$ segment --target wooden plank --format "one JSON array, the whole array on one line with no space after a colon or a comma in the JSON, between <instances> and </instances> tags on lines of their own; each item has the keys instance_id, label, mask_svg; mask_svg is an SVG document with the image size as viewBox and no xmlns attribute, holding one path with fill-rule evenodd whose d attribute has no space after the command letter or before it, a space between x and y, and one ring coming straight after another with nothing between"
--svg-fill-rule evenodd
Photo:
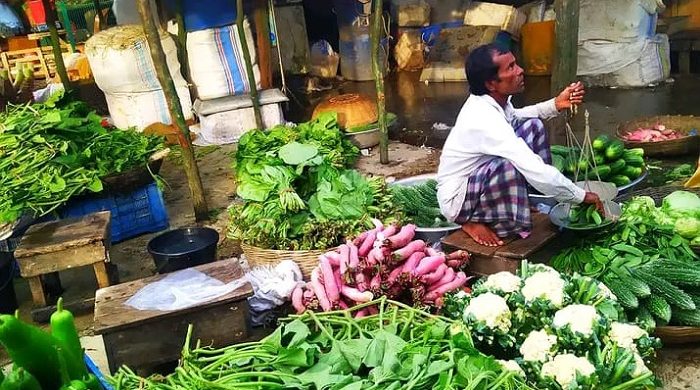
<instances>
[{"instance_id":1,"label":"wooden plank","mask_svg":"<svg viewBox=\"0 0 700 390\"><path fill-rule=\"evenodd\" d=\"M533 228L529 237L525 239L517 239L498 249L494 254L501 257L521 260L527 258L559 235L559 230L551 222L549 218L546 214L538 213L532 213Z\"/></svg>"},{"instance_id":2,"label":"wooden plank","mask_svg":"<svg viewBox=\"0 0 700 390\"><path fill-rule=\"evenodd\" d=\"M563 88L575 80L577 75L578 57L579 6L579 0L555 0L554 5L556 14L555 33L556 39L555 52L552 75L551 90L553 95L559 94Z\"/></svg>"},{"instance_id":3,"label":"wooden plank","mask_svg":"<svg viewBox=\"0 0 700 390\"><path fill-rule=\"evenodd\" d=\"M204 308L200 307L195 311L185 313L181 311L178 315L166 318L163 317L154 322L130 328L109 331L103 335L110 370L113 374L120 366L127 365L141 375L151 375L155 366L171 362L175 362L180 358L183 344L189 324L193 325L192 345L194 346L197 340L201 340L201 345L211 345L216 348L246 341L248 332L247 327L248 305L245 300L234 302L220 302L215 305Z\"/></svg>"},{"instance_id":4,"label":"wooden plank","mask_svg":"<svg viewBox=\"0 0 700 390\"><path fill-rule=\"evenodd\" d=\"M256 43L258 63L260 71L260 79L262 89L268 89L272 87L271 43L270 38L268 4L268 0L255 0L254 20L256 35Z\"/></svg>"},{"instance_id":5,"label":"wooden plank","mask_svg":"<svg viewBox=\"0 0 700 390\"><path fill-rule=\"evenodd\" d=\"M110 278L107 271L105 261L101 261L93 264L93 266L97 281L99 288L105 288L110 286Z\"/></svg>"},{"instance_id":6,"label":"wooden plank","mask_svg":"<svg viewBox=\"0 0 700 390\"><path fill-rule=\"evenodd\" d=\"M36 276L27 279L31 292L34 305L38 307L45 307L47 302L46 301L46 296L45 296L40 276Z\"/></svg>"},{"instance_id":7,"label":"wooden plank","mask_svg":"<svg viewBox=\"0 0 700 390\"><path fill-rule=\"evenodd\" d=\"M471 254L490 257L494 255L499 248L500 247L490 247L479 244L476 242L462 230L459 230L442 239L442 244L457 249L465 250ZM504 241L506 245L516 238L506 238Z\"/></svg>"},{"instance_id":8,"label":"wooden plank","mask_svg":"<svg viewBox=\"0 0 700 390\"><path fill-rule=\"evenodd\" d=\"M16 258L20 258L57 252L67 249L104 241L109 236L108 231L110 220L110 211L104 211L77 218L66 219L39 224L30 227L22 239L15 253Z\"/></svg>"},{"instance_id":9,"label":"wooden plank","mask_svg":"<svg viewBox=\"0 0 700 390\"><path fill-rule=\"evenodd\" d=\"M223 302L229 303L242 300L252 295L253 291L251 285L248 283L230 293L198 306L184 309L179 311L157 311L137 310L124 303L147 284L157 281L168 275L157 275L155 276L121 284L103 289L99 289L96 293L95 320L94 329L97 334L102 334L121 329L140 326L145 323L152 322L165 318L173 317L219 305ZM215 262L195 267L195 269L221 281L227 283L242 277L244 273L236 259Z\"/></svg>"},{"instance_id":10,"label":"wooden plank","mask_svg":"<svg viewBox=\"0 0 700 390\"><path fill-rule=\"evenodd\" d=\"M485 256L477 255L472 257L469 266L469 271L474 274L482 276L489 275L505 271L505 272L516 273L520 264L519 260L512 259L499 256Z\"/></svg>"},{"instance_id":11,"label":"wooden plank","mask_svg":"<svg viewBox=\"0 0 700 390\"><path fill-rule=\"evenodd\" d=\"M92 311L94 308L95 297L91 297L86 299L72 302L64 303L63 307L74 315L83 314ZM48 323L52 314L57 310L55 304L43 307L34 309L31 313L33 321L39 323Z\"/></svg>"},{"instance_id":12,"label":"wooden plank","mask_svg":"<svg viewBox=\"0 0 700 390\"><path fill-rule=\"evenodd\" d=\"M99 242L75 248L70 248L56 252L20 258L17 259L19 266L22 277L30 277L64 270L72 268L90 265L99 262L105 262L105 247Z\"/></svg>"}]
</instances>

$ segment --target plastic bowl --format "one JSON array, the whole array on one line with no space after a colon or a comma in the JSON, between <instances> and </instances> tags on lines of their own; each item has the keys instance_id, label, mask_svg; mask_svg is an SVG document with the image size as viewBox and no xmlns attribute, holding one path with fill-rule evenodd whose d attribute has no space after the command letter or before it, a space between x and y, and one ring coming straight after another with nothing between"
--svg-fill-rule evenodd
<instances>
[{"instance_id":1,"label":"plastic bowl","mask_svg":"<svg viewBox=\"0 0 700 390\"><path fill-rule=\"evenodd\" d=\"M167 273L212 262L216 259L216 252L219 235L216 230L204 227L193 227L191 228L182 228L168 231L157 236L150 240L147 247L148 251L153 256L158 273Z\"/></svg>"}]
</instances>

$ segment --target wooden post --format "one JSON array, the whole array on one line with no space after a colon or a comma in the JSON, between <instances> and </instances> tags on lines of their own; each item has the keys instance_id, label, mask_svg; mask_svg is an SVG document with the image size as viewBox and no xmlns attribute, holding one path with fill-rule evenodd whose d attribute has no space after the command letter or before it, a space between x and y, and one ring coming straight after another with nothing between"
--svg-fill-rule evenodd
<instances>
[{"instance_id":1,"label":"wooden post","mask_svg":"<svg viewBox=\"0 0 700 390\"><path fill-rule=\"evenodd\" d=\"M187 36L186 27L183 15L183 5L182 7L183 0L177 0L176 5L176 20L178 28L177 34L178 44L178 55L180 62L182 71L184 76L189 83L190 80L189 67L187 51Z\"/></svg>"},{"instance_id":2,"label":"wooden post","mask_svg":"<svg viewBox=\"0 0 700 390\"><path fill-rule=\"evenodd\" d=\"M237 8L237 17L236 21L237 29L246 66L247 76L250 86L250 96L252 101L257 129L264 129L261 115L256 83L249 49L243 24L244 18L243 0L236 0Z\"/></svg>"},{"instance_id":3,"label":"wooden post","mask_svg":"<svg viewBox=\"0 0 700 390\"><path fill-rule=\"evenodd\" d=\"M575 81L577 73L578 57L579 8L579 0L555 0L555 6L556 18L555 29L556 43L551 85L552 94L556 95L566 86Z\"/></svg>"},{"instance_id":4,"label":"wooden post","mask_svg":"<svg viewBox=\"0 0 700 390\"><path fill-rule=\"evenodd\" d=\"M380 63L379 53L380 53L381 36L383 32L382 20L383 12L383 0L374 0L371 25L371 49L372 67L374 75L377 98L378 119L380 135L380 162L383 164L389 164L388 147L388 130L386 121L385 104L383 63Z\"/></svg>"},{"instance_id":5,"label":"wooden post","mask_svg":"<svg viewBox=\"0 0 700 390\"><path fill-rule=\"evenodd\" d=\"M182 150L184 166L193 201L196 221L201 221L209 218L207 205L201 180L192 147L189 129L186 124L177 92L168 67L157 26L154 21L149 0L138 0L139 11L158 79L163 90L172 120L179 130L178 140Z\"/></svg>"},{"instance_id":6,"label":"wooden post","mask_svg":"<svg viewBox=\"0 0 700 390\"><path fill-rule=\"evenodd\" d=\"M270 40L268 0L256 0L255 5L254 18L256 29L256 37L257 55L261 78L261 85L262 89L267 89L272 87L271 45Z\"/></svg>"},{"instance_id":7,"label":"wooden post","mask_svg":"<svg viewBox=\"0 0 700 390\"><path fill-rule=\"evenodd\" d=\"M106 29L107 27L107 21L105 17L102 12L100 5L100 0L93 0L93 4L98 18L100 27L99 26L100 31ZM68 30L69 26L66 26L66 30Z\"/></svg>"},{"instance_id":8,"label":"wooden post","mask_svg":"<svg viewBox=\"0 0 700 390\"><path fill-rule=\"evenodd\" d=\"M56 70L63 85L66 92L70 91L72 87L70 82L62 55L62 50L60 45L60 41L57 28L56 27L56 22L57 18L56 11L52 6L50 0L42 0L42 4L45 11L46 20L49 30L51 43L53 51ZM66 29L71 27L66 25Z\"/></svg>"}]
</instances>

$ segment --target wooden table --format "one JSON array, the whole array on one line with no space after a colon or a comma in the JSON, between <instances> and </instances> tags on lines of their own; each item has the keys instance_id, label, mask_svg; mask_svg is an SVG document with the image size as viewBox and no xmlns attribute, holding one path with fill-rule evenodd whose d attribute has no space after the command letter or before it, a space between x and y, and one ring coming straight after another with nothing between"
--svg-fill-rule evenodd
<instances>
[{"instance_id":1,"label":"wooden table","mask_svg":"<svg viewBox=\"0 0 700 390\"><path fill-rule=\"evenodd\" d=\"M110 211L104 211L87 215L83 217L60 220L35 225L29 228L21 240L14 254L20 269L21 276L28 280L35 307L46 307L47 303L41 276L77 267L92 266L94 270L99 288L110 286L110 280L105 263L109 261L108 251L110 244Z\"/></svg>"},{"instance_id":2,"label":"wooden table","mask_svg":"<svg viewBox=\"0 0 700 390\"><path fill-rule=\"evenodd\" d=\"M248 328L247 324L248 310L247 298L253 294L252 286L248 283L230 293L200 305L175 311L142 311L128 306L124 303L147 284L160 280L168 275L158 275L98 290L95 299L94 326L95 333L103 335L110 370L113 374L121 365L126 365L141 375L149 375L160 365L177 361L180 356L189 323L194 325L193 340L201 340L202 345L225 346L246 340L248 336ZM241 278L244 274L237 260L226 260L193 267L198 270L225 283Z\"/></svg>"},{"instance_id":3,"label":"wooden table","mask_svg":"<svg viewBox=\"0 0 700 390\"><path fill-rule=\"evenodd\" d=\"M443 239L442 244L449 249L458 249L465 250L471 254L470 268L473 273L480 275L488 275L503 271L515 273L518 269L522 260L527 259L540 249L553 240L559 235L559 231L551 222L546 214L532 213L533 229L530 236L526 239L510 238L505 240L505 245L498 247L487 247L477 243L461 230L454 232Z\"/></svg>"}]
</instances>

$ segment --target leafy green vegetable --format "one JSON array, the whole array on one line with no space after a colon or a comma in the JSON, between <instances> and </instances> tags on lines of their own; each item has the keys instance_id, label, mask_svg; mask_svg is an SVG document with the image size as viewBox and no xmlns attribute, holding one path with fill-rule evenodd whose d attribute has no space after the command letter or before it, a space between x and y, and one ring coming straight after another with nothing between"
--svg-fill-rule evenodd
<instances>
[{"instance_id":1,"label":"leafy green vegetable","mask_svg":"<svg viewBox=\"0 0 700 390\"><path fill-rule=\"evenodd\" d=\"M87 191L98 192L103 190L101 178L126 171L138 165L146 165L151 154L163 148L163 138L143 135L132 130L120 131L110 131L102 126L100 116L95 114L85 103L67 100L58 92L43 104L30 104L10 107L0 115L0 223L14 221L24 213L31 213L37 216L45 215L63 204L72 197Z\"/></svg>"},{"instance_id":2,"label":"leafy green vegetable","mask_svg":"<svg viewBox=\"0 0 700 390\"><path fill-rule=\"evenodd\" d=\"M299 250L308 249L326 249L340 244L344 239L372 226L371 218L390 219L399 216L383 179L379 178L366 179L356 171L347 169L355 163L360 151L347 140L338 129L336 114L326 113L309 122L299 124L295 127L277 126L267 131L253 130L242 136L236 153L234 167L238 183L237 192L242 201L234 203L230 208L231 222L229 229L229 237L263 248Z\"/></svg>"},{"instance_id":3,"label":"leafy green vegetable","mask_svg":"<svg viewBox=\"0 0 700 390\"><path fill-rule=\"evenodd\" d=\"M663 199L661 209L673 218L688 217L700 217L700 197L693 193L686 191L675 191Z\"/></svg>"},{"instance_id":4,"label":"leafy green vegetable","mask_svg":"<svg viewBox=\"0 0 700 390\"><path fill-rule=\"evenodd\" d=\"M441 227L450 226L440 211L437 196L437 182L431 179L419 184L412 186L394 185L391 189L392 194L396 203L405 214L407 221L415 224L420 227Z\"/></svg>"},{"instance_id":5,"label":"leafy green vegetable","mask_svg":"<svg viewBox=\"0 0 700 390\"><path fill-rule=\"evenodd\" d=\"M696 237L700 237L700 219L688 217L679 218L674 225L675 231L681 236L688 239L692 239Z\"/></svg>"}]
</instances>

